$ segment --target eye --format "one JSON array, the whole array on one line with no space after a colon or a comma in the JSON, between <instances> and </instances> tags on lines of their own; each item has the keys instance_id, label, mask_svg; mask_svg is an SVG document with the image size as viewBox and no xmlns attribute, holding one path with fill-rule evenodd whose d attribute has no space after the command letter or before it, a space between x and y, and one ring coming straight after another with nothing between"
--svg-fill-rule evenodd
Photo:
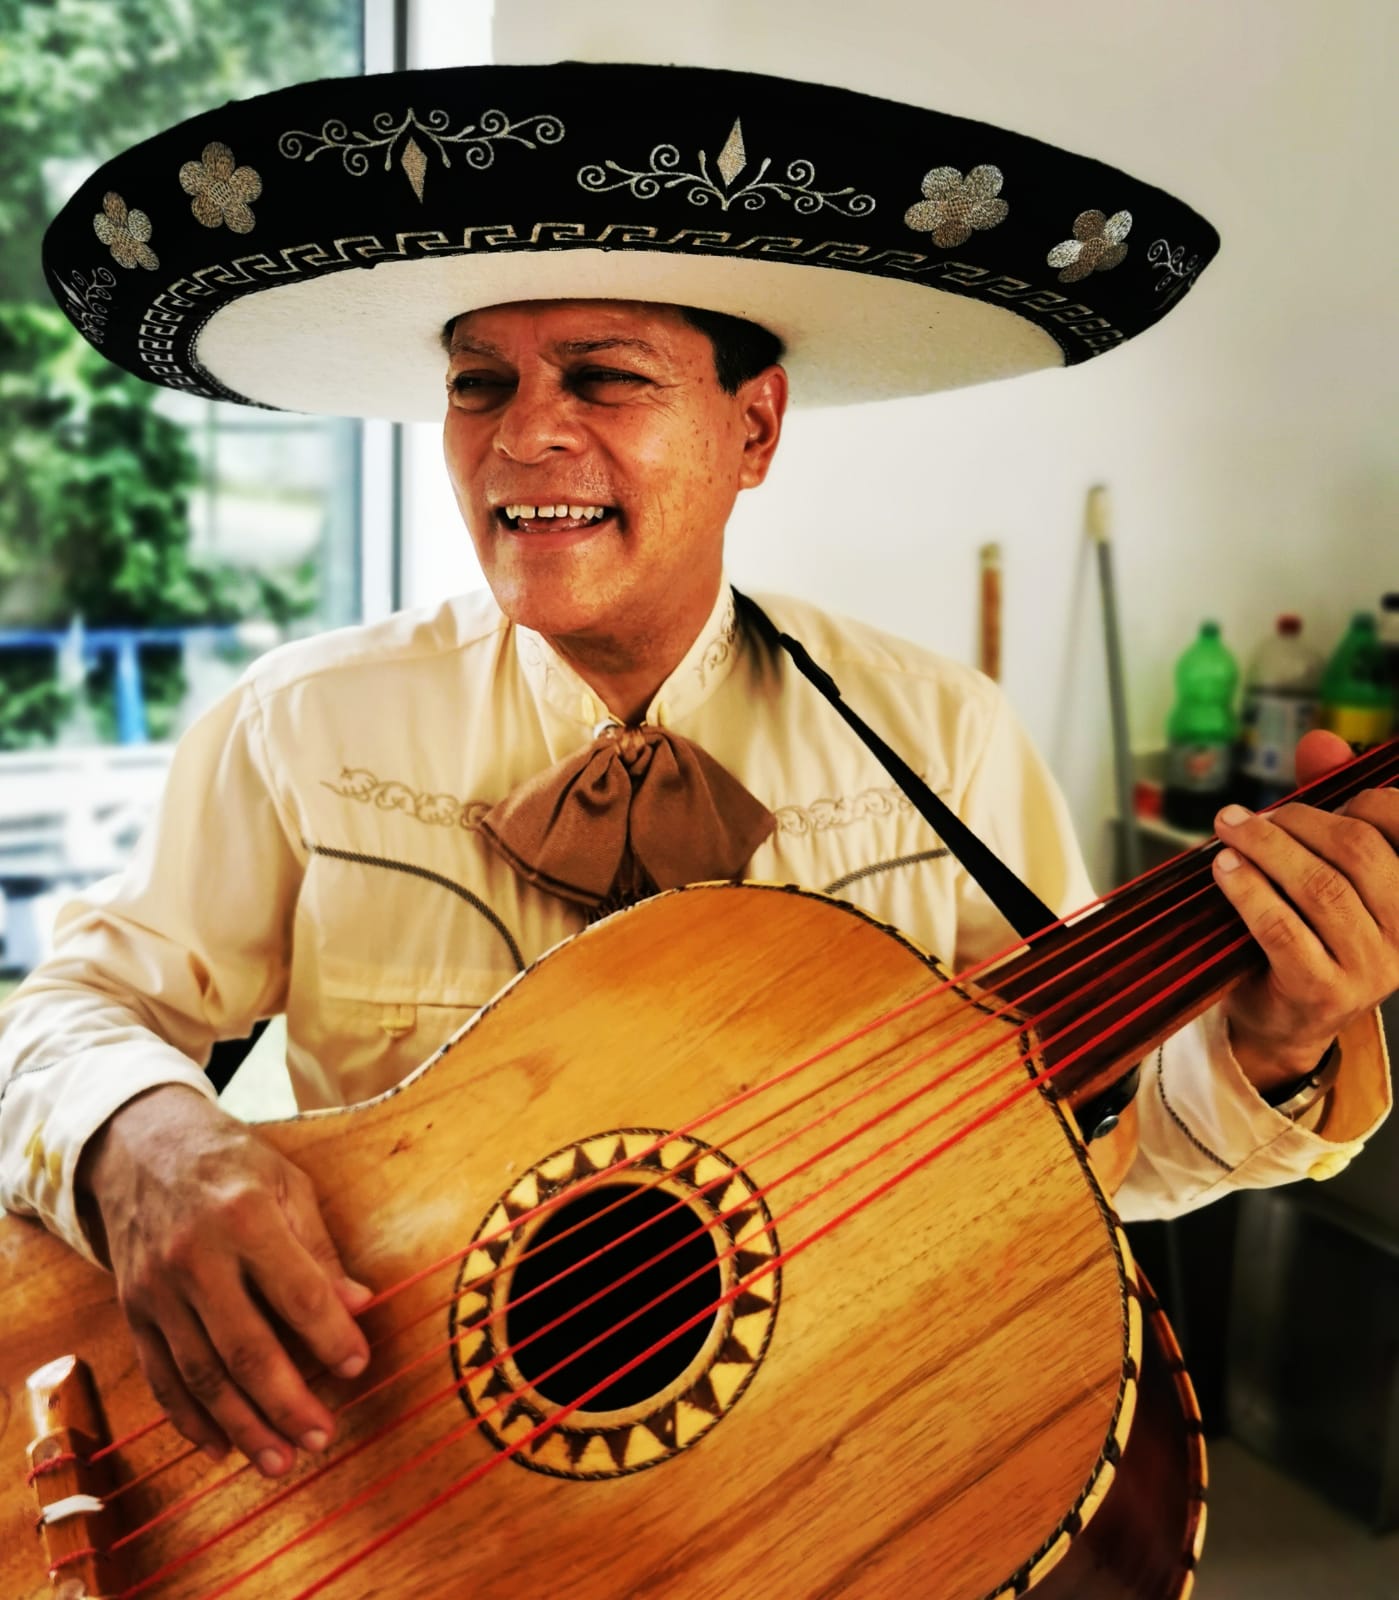
<instances>
[{"instance_id":1,"label":"eye","mask_svg":"<svg viewBox=\"0 0 1399 1600\"><path fill-rule=\"evenodd\" d=\"M498 372L477 369L460 371L448 375L447 389L450 402L457 410L482 411L491 408L513 389L513 381Z\"/></svg>"},{"instance_id":2,"label":"eye","mask_svg":"<svg viewBox=\"0 0 1399 1600\"><path fill-rule=\"evenodd\" d=\"M633 371L595 367L585 367L577 370L572 376L572 382L576 389L587 397L604 399L621 397L628 391L649 384L650 380L642 374Z\"/></svg>"}]
</instances>

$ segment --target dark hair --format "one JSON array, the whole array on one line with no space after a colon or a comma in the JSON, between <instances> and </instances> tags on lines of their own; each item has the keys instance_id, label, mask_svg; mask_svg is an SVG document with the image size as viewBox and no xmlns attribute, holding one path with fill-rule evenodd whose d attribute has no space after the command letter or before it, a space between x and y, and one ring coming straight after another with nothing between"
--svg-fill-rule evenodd
<instances>
[{"instance_id":1,"label":"dark hair","mask_svg":"<svg viewBox=\"0 0 1399 1600\"><path fill-rule=\"evenodd\" d=\"M746 382L782 359L784 348L782 340L758 324L723 313L687 306L673 307L685 321L708 338L713 350L717 382L725 392L732 395ZM445 323L441 335L442 348L450 350L452 332L458 316L454 316Z\"/></svg>"},{"instance_id":2,"label":"dark hair","mask_svg":"<svg viewBox=\"0 0 1399 1600\"><path fill-rule=\"evenodd\" d=\"M741 385L782 359L785 347L778 337L756 323L723 313L682 305L675 308L686 322L708 337L713 348L717 380L726 393L735 394Z\"/></svg>"}]
</instances>

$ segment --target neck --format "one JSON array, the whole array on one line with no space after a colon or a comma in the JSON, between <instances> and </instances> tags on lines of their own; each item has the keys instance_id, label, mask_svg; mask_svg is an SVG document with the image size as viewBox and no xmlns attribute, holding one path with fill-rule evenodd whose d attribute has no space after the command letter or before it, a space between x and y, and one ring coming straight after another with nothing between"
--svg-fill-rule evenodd
<instances>
[{"instance_id":1,"label":"neck","mask_svg":"<svg viewBox=\"0 0 1399 1600\"><path fill-rule=\"evenodd\" d=\"M688 643L673 654L673 659L661 657L633 663L620 658L608 659L591 652L579 652L566 640L549 637L548 642L601 699L610 714L627 727L640 723L661 685L683 658L689 647Z\"/></svg>"},{"instance_id":2,"label":"neck","mask_svg":"<svg viewBox=\"0 0 1399 1600\"><path fill-rule=\"evenodd\" d=\"M698 622L649 627L642 635L542 635L603 702L610 714L625 725L634 726L642 719L662 685L688 653L712 613L713 599Z\"/></svg>"}]
</instances>

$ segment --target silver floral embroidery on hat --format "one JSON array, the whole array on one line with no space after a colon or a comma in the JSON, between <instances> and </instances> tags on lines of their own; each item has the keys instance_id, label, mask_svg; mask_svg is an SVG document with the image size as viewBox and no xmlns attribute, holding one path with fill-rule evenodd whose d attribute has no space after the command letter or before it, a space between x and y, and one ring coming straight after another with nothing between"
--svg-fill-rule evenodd
<instances>
[{"instance_id":1,"label":"silver floral embroidery on hat","mask_svg":"<svg viewBox=\"0 0 1399 1600\"><path fill-rule=\"evenodd\" d=\"M715 203L724 211L735 205L749 211L761 210L773 196L792 205L799 214L808 215L827 208L852 218L871 214L877 204L872 196L854 191L853 185L825 192L814 187L815 166L802 157L789 162L781 179L768 177L773 158L765 156L754 175L740 188L733 187L749 165L740 119L736 119L715 161L715 174L711 174L707 152L699 151L694 171L681 168L681 153L676 145L659 144L650 152L648 169L630 169L611 159L579 169L578 183L595 194L626 187L638 199L655 199L663 190L689 185L685 197L697 207ZM609 181L609 173L620 175Z\"/></svg>"},{"instance_id":2,"label":"silver floral embroidery on hat","mask_svg":"<svg viewBox=\"0 0 1399 1600\"><path fill-rule=\"evenodd\" d=\"M496 142L511 141L531 150L562 141L566 131L558 116L544 113L534 114L514 122L501 110L488 109L477 120L452 132L449 112L438 108L420 119L411 107L404 118L396 123L392 112L378 112L372 119L374 135L349 130L343 120L327 119L318 135L302 130L285 131L278 140L279 151L289 159L311 161L328 150L340 151L343 168L354 177L368 173L370 152L384 151L383 171L390 172L396 147L400 166L420 202L423 198L430 159L416 135L436 150L444 169L452 166L450 146L460 149L464 163L478 172L493 166Z\"/></svg>"},{"instance_id":3,"label":"silver floral embroidery on hat","mask_svg":"<svg viewBox=\"0 0 1399 1600\"><path fill-rule=\"evenodd\" d=\"M1008 203L998 198L1004 182L1003 172L995 165L983 164L973 168L964 176L955 167L945 166L930 170L922 180L921 189L925 198L908 209L904 216L905 224L916 231L930 233L935 244L944 249L964 244L975 231L989 229L1004 221L1009 211Z\"/></svg>"},{"instance_id":4,"label":"silver floral embroidery on hat","mask_svg":"<svg viewBox=\"0 0 1399 1600\"><path fill-rule=\"evenodd\" d=\"M226 224L233 233L244 234L252 231L256 221L249 205L262 193L262 178L252 167L237 165L231 149L223 143L214 141L205 146L200 160L186 162L180 167L179 180L184 191L193 197L192 211L195 218L206 227L215 228Z\"/></svg>"},{"instance_id":5,"label":"silver floral embroidery on hat","mask_svg":"<svg viewBox=\"0 0 1399 1600\"><path fill-rule=\"evenodd\" d=\"M56 280L58 288L70 303L70 312L84 336L97 346L105 339L112 290L117 282L116 276L106 267L97 267L89 279L76 269L71 273L69 281Z\"/></svg>"},{"instance_id":6,"label":"silver floral embroidery on hat","mask_svg":"<svg viewBox=\"0 0 1399 1600\"><path fill-rule=\"evenodd\" d=\"M1185 245L1172 247L1165 238L1155 240L1147 251L1147 262L1163 270L1154 287L1157 295L1164 295L1168 304L1192 286L1203 265L1198 253L1187 258Z\"/></svg>"},{"instance_id":7,"label":"silver floral embroidery on hat","mask_svg":"<svg viewBox=\"0 0 1399 1600\"><path fill-rule=\"evenodd\" d=\"M1055 246L1047 255L1048 265L1062 269L1057 276L1064 283L1079 281L1097 271L1106 271L1117 266L1127 255L1126 239L1132 224L1131 212L1120 211L1107 218L1100 210L1088 210L1079 214L1073 225L1074 237Z\"/></svg>"},{"instance_id":8,"label":"silver floral embroidery on hat","mask_svg":"<svg viewBox=\"0 0 1399 1600\"><path fill-rule=\"evenodd\" d=\"M138 266L154 271L159 265L158 258L148 243L154 231L149 215L138 209L129 209L123 198L114 192L108 192L103 198L103 211L94 217L93 222L97 237L109 248L114 259L123 267L134 268Z\"/></svg>"}]
</instances>

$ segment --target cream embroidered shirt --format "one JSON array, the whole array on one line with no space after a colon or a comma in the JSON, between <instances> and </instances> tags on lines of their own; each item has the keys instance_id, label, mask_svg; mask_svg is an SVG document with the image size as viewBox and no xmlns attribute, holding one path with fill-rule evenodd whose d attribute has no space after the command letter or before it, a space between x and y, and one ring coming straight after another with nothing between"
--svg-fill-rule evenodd
<instances>
[{"instance_id":1,"label":"cream embroidered shirt","mask_svg":"<svg viewBox=\"0 0 1399 1600\"><path fill-rule=\"evenodd\" d=\"M192 727L175 752L162 805L128 869L83 894L60 914L54 955L0 1009L0 1204L35 1215L86 1251L73 1200L73 1174L85 1141L125 1100L157 1083L182 1082L213 1093L202 1070L215 1040L244 1037L258 1018L286 1012L289 1074L302 1109L351 1103L380 1093L420 1065L517 971L583 925L583 912L524 884L480 839L477 819L512 787L589 742L608 709L538 635L509 624L484 592L274 650ZM748 878L814 887L859 905L961 970L1013 942L1001 917L854 735L787 660L739 626L726 584L702 633L651 704L646 719L697 741L772 809L778 826L752 859ZM1094 898L1060 794L994 684L969 669L795 601L763 597L764 610L833 674L845 697L1043 900L1062 914ZM1350 1030L1324 1138L1277 1115L1252 1090L1231 1057L1217 1010L1178 1033L1146 1068L1139 1094L1141 1150L1116 1199L1125 1218L1173 1215L1223 1191L1338 1171L1389 1108L1387 1066L1375 1018Z\"/></svg>"}]
</instances>

